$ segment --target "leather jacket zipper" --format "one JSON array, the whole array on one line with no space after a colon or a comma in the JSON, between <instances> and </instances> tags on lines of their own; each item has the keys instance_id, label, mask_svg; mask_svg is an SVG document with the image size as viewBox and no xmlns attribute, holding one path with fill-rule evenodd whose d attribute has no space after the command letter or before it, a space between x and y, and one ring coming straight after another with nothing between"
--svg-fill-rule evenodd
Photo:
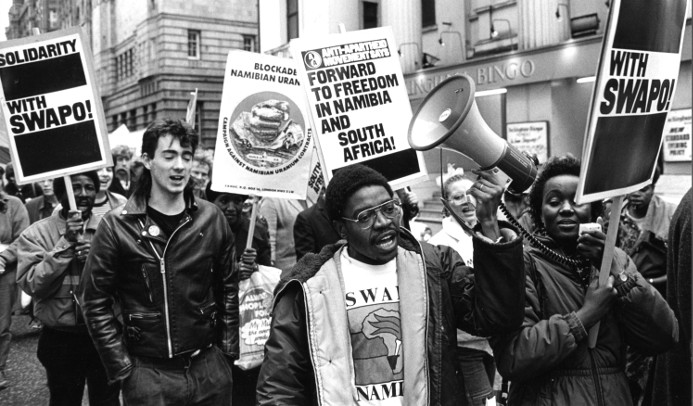
<instances>
[{"instance_id":1,"label":"leather jacket zipper","mask_svg":"<svg viewBox=\"0 0 693 406\"><path fill-rule=\"evenodd\" d=\"M152 320L160 318L160 313L132 313L128 315L129 320Z\"/></svg>"},{"instance_id":2,"label":"leather jacket zipper","mask_svg":"<svg viewBox=\"0 0 693 406\"><path fill-rule=\"evenodd\" d=\"M164 302L165 323L166 327L167 341L169 359L173 357L173 352L171 335L170 320L168 297L165 262L165 254L170 242L175 234L179 230L190 221L190 216L186 216L184 220L171 234L168 239L161 255L159 255L151 241L148 241L153 250L153 251L159 262L162 279Z\"/></svg>"}]
</instances>

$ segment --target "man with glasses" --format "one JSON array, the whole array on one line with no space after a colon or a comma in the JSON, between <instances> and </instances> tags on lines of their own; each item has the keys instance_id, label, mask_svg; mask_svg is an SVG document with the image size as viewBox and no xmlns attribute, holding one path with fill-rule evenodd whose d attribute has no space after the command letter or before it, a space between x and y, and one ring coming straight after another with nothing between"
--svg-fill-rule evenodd
<instances>
[{"instance_id":1,"label":"man with glasses","mask_svg":"<svg viewBox=\"0 0 693 406\"><path fill-rule=\"evenodd\" d=\"M354 165L339 170L327 186L326 205L329 216L344 241L324 247L320 254L306 254L280 283L276 291L271 328L257 391L259 404L339 404L378 405L413 404L452 405L461 399L455 371L455 328L459 327L478 335L490 335L519 328L523 317L524 276L521 239L510 229L498 227L496 211L503 189L502 182L493 171L481 171L472 193L478 201L477 214L479 221L475 238L476 284L469 269L454 250L418 242L411 233L400 227L402 211L387 180L379 173L363 165Z\"/></svg>"}]
</instances>

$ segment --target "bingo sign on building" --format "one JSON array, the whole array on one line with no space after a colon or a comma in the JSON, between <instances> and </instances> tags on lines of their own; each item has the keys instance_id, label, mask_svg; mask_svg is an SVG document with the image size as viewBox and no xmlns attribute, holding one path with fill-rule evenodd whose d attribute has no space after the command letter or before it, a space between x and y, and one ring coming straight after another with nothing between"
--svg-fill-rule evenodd
<instances>
[{"instance_id":1,"label":"bingo sign on building","mask_svg":"<svg viewBox=\"0 0 693 406\"><path fill-rule=\"evenodd\" d=\"M299 77L306 92L313 126L316 130L316 143L328 182L337 169L358 163L366 165L380 172L395 186L404 186L423 179L426 174L422 155L411 148L407 140L408 123L411 117L411 109L391 28L380 28L312 38L297 38L290 43L294 59L302 61L299 70Z\"/></svg>"}]
</instances>

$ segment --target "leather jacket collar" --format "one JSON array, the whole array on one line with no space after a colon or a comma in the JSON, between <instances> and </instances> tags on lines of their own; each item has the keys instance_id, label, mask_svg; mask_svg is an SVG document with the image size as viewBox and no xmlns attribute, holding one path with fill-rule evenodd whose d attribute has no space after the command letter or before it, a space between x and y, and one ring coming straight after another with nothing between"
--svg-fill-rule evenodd
<instances>
[{"instance_id":1,"label":"leather jacket collar","mask_svg":"<svg viewBox=\"0 0 693 406\"><path fill-rule=\"evenodd\" d=\"M121 213L123 215L145 216L148 203L148 199L143 199L138 197L133 194L127 201ZM189 213L198 210L198 205L192 192L190 192L186 189L184 193L185 198L186 202L186 209Z\"/></svg>"}]
</instances>

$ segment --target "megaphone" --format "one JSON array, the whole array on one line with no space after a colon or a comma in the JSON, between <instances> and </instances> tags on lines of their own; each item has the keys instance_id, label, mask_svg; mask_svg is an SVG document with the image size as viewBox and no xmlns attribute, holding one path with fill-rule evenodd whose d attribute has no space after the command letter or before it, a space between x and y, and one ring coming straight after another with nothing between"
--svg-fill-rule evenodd
<instances>
[{"instance_id":1,"label":"megaphone","mask_svg":"<svg viewBox=\"0 0 693 406\"><path fill-rule=\"evenodd\" d=\"M518 194L523 192L531 186L536 176L537 170L531 159L509 144L495 133L482 118L474 99L475 83L468 75L462 74L448 78L436 86L426 97L412 118L408 131L408 142L414 150L424 151L440 145L464 154L480 165L482 169L499 168L512 180L508 188L511 192Z\"/></svg>"}]
</instances>

